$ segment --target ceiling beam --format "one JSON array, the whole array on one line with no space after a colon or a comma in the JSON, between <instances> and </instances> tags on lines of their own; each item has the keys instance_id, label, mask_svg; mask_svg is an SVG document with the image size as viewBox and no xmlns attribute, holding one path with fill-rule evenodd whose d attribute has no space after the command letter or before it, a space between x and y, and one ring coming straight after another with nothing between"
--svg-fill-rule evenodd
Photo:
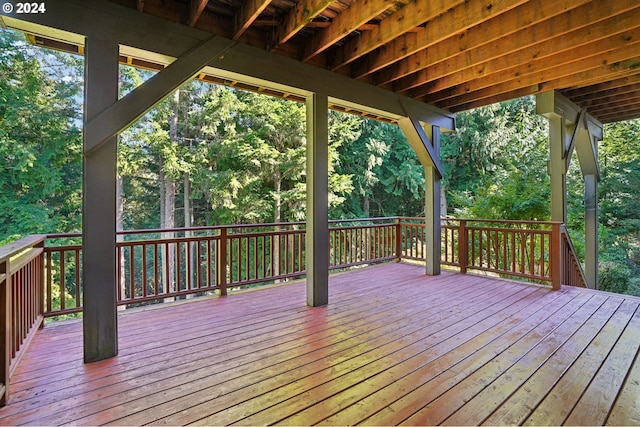
<instances>
[{"instance_id":1,"label":"ceiling beam","mask_svg":"<svg viewBox=\"0 0 640 427\"><path fill-rule=\"evenodd\" d=\"M272 49L286 42L296 34L329 6L334 1L330 0L300 0L289 12L285 18L284 23L276 27L270 42L270 48Z\"/></svg>"},{"instance_id":2,"label":"ceiling beam","mask_svg":"<svg viewBox=\"0 0 640 427\"><path fill-rule=\"evenodd\" d=\"M219 38L214 36L209 40L205 41L185 54L137 88L89 120L85 125L85 132L84 151L85 155L95 151L111 138L124 130L151 109L159 102L175 91L181 84L193 77L212 59L227 50L233 42L227 40L228 45L221 47Z\"/></svg>"},{"instance_id":3,"label":"ceiling beam","mask_svg":"<svg viewBox=\"0 0 640 427\"><path fill-rule=\"evenodd\" d=\"M454 86L450 86L434 92L425 87L420 87L410 92L412 97L418 98L423 96L431 102L442 102L446 105L455 105L458 100L471 98L475 92L484 91L491 91L495 94L506 92L513 89L540 84L567 76L572 76L584 70L595 69L608 69L608 66L614 66L618 62L640 57L638 47L640 43L640 28L632 31L633 37L623 45L618 39L613 46L608 38L606 42L601 41L603 49L584 50L576 49L577 53L562 52L549 57L533 61L502 71ZM581 80L576 80L564 87L569 87ZM562 87L553 87L557 89Z\"/></svg>"},{"instance_id":4,"label":"ceiling beam","mask_svg":"<svg viewBox=\"0 0 640 427\"><path fill-rule=\"evenodd\" d=\"M588 57L592 58L608 51L640 40L640 8L622 15L595 24L534 45L529 49L525 49L498 56L488 61L481 61L482 53L467 56L459 61L451 60L444 64L428 68L426 72L439 76L437 80L431 78L410 91L413 96L417 97L460 85L466 85L465 89L474 90L481 82L490 83L486 78L490 78L491 82L497 83L535 71L541 71L550 68L580 61ZM495 56L493 52L486 52L486 55ZM514 68L513 64L524 64ZM468 67L469 61L475 65ZM402 93L406 90L395 90ZM398 89L394 83L394 89Z\"/></svg>"},{"instance_id":5,"label":"ceiling beam","mask_svg":"<svg viewBox=\"0 0 640 427\"><path fill-rule=\"evenodd\" d=\"M326 93L334 104L358 109L392 121L404 116L405 112L400 103L411 106L413 112L421 121L449 130L455 129L455 116L447 111L329 71L241 43L233 43L228 39L219 37L219 45L227 49L209 62L203 71L212 76L304 96L310 93ZM211 33L171 22L102 0L85 1L81 0L47 0L47 14L18 15L14 13L0 17L4 25L10 28L79 45L84 43L84 35L114 41L134 53L136 58L154 62L168 64L211 37ZM67 19L72 15L76 19Z\"/></svg>"},{"instance_id":6,"label":"ceiling beam","mask_svg":"<svg viewBox=\"0 0 640 427\"><path fill-rule=\"evenodd\" d=\"M308 61L360 27L393 6L393 1L389 0L371 0L367 1L354 1L349 8L340 13L332 22L330 27L320 30L305 44L305 48L302 57L302 61Z\"/></svg>"},{"instance_id":7,"label":"ceiling beam","mask_svg":"<svg viewBox=\"0 0 640 427\"><path fill-rule=\"evenodd\" d=\"M189 9L188 24L190 27L194 27L199 19L204 9L208 2L208 0L190 0L189 5Z\"/></svg>"},{"instance_id":8,"label":"ceiling beam","mask_svg":"<svg viewBox=\"0 0 640 427\"><path fill-rule=\"evenodd\" d=\"M329 65L331 70L335 70L347 64L419 26L454 8L464 2L460 0L417 0L411 2L381 21L378 28L357 38L350 40L340 48L340 53L333 56L334 60ZM493 7L487 8L485 4L481 9L481 14L486 12L493 14ZM526 0L503 0L507 3L517 2L521 3ZM474 3L486 3L477 0ZM475 13L474 18L479 15Z\"/></svg>"},{"instance_id":9,"label":"ceiling beam","mask_svg":"<svg viewBox=\"0 0 640 427\"><path fill-rule=\"evenodd\" d=\"M259 16L270 3L270 0L245 0L240 8L235 15L234 20L234 34L233 39L237 41L240 37ZM209 0L205 0L205 2Z\"/></svg>"},{"instance_id":10,"label":"ceiling beam","mask_svg":"<svg viewBox=\"0 0 640 427\"><path fill-rule=\"evenodd\" d=\"M570 0L563 2L554 2L538 0L533 1L508 10L490 19L476 24L470 23L463 31L459 31L459 22L464 22L469 16L457 16L457 10L461 13L471 6L470 2L451 11L451 18L448 13L429 23L420 38L410 43L408 39L404 40L405 44L390 50L385 47L374 52L353 64L353 77L365 77L375 71L370 80L378 85L383 85L465 52L480 46L502 41L508 36L571 9L586 4L590 0ZM447 39L442 39L442 35L448 35Z\"/></svg>"},{"instance_id":11,"label":"ceiling beam","mask_svg":"<svg viewBox=\"0 0 640 427\"><path fill-rule=\"evenodd\" d=\"M622 32L631 25L631 29L640 26L640 10L636 9L629 10L630 6L636 0L618 0L613 7L607 2L595 4L592 3L514 33L510 37L495 43L485 44L451 57L426 68L417 73L404 77L393 84L394 91L403 92L421 86L428 88L430 92L462 83L461 79L476 79L501 70L511 68L515 64L537 61L546 56L551 56L562 50L573 50L573 57L582 53L579 47L592 41ZM434 82L434 76L443 77L445 81Z\"/></svg>"}]
</instances>

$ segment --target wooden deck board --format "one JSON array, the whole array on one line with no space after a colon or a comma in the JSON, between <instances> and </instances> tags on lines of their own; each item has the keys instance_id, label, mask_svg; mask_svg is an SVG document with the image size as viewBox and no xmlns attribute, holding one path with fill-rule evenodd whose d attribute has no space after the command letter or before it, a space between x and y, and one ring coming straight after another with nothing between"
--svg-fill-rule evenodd
<instances>
[{"instance_id":1,"label":"wooden deck board","mask_svg":"<svg viewBox=\"0 0 640 427\"><path fill-rule=\"evenodd\" d=\"M88 365L82 363L81 322L48 326L39 331L12 380L12 393L8 406L0 409L0 424L89 425L277 424L290 425L329 424L500 424L640 424L640 360L640 299L566 287L559 291L515 282L447 272L437 277L424 276L422 267L403 264L386 264L331 276L329 307L306 308L303 283L291 284L219 298L198 299L161 308L125 312L119 317L120 353L116 358Z\"/></svg>"}]
</instances>

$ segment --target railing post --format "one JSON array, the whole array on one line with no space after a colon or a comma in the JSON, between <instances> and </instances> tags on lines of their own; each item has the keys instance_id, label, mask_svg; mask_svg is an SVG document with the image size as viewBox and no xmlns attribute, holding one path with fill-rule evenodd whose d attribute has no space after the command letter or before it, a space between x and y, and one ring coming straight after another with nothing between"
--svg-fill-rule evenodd
<instances>
[{"instance_id":1,"label":"railing post","mask_svg":"<svg viewBox=\"0 0 640 427\"><path fill-rule=\"evenodd\" d=\"M459 221L458 234L458 260L460 272L462 274L466 274L467 267L468 263L468 252L467 229L466 220L462 219Z\"/></svg>"},{"instance_id":2,"label":"railing post","mask_svg":"<svg viewBox=\"0 0 640 427\"><path fill-rule=\"evenodd\" d=\"M395 262L398 263L402 261L402 233L401 218L397 217L395 219Z\"/></svg>"},{"instance_id":3,"label":"railing post","mask_svg":"<svg viewBox=\"0 0 640 427\"><path fill-rule=\"evenodd\" d=\"M552 229L549 254L549 265L552 284L552 288L555 290L559 290L562 283L564 265L563 267L563 256L561 232L561 223L556 222L552 224Z\"/></svg>"},{"instance_id":4,"label":"railing post","mask_svg":"<svg viewBox=\"0 0 640 427\"><path fill-rule=\"evenodd\" d=\"M12 341L12 324L13 320L12 309L11 281L10 260L7 258L0 261L0 335L0 341L3 347L0 353L0 406L6 405L9 393L10 370Z\"/></svg>"},{"instance_id":5,"label":"railing post","mask_svg":"<svg viewBox=\"0 0 640 427\"><path fill-rule=\"evenodd\" d=\"M45 258L46 254L44 250L45 244L45 239L34 247L39 247L43 248L43 250L39 257L38 266L38 271L39 275L37 288L38 298L38 312L37 314L42 316L42 321L39 326L39 330L40 329L44 328L45 320L44 321L45 301L45 282L46 278L45 273ZM76 283L76 286L80 286L80 283ZM77 261L76 268L79 263Z\"/></svg>"},{"instance_id":6,"label":"railing post","mask_svg":"<svg viewBox=\"0 0 640 427\"><path fill-rule=\"evenodd\" d=\"M228 265L227 260L227 228L223 226L220 230L220 236L217 261L217 283L220 288L220 296L227 296L227 269Z\"/></svg>"}]
</instances>

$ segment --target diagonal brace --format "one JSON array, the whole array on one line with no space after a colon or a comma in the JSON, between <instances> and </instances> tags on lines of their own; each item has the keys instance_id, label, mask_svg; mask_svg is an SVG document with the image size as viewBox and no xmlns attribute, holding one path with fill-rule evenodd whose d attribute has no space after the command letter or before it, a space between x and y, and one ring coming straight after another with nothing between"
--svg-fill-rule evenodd
<instances>
[{"instance_id":1,"label":"diagonal brace","mask_svg":"<svg viewBox=\"0 0 640 427\"><path fill-rule=\"evenodd\" d=\"M150 79L88 121L85 126L85 155L91 154L113 137L128 127L145 114L154 106L176 90L180 85L194 76L214 59L233 46L236 42L214 36L193 48Z\"/></svg>"},{"instance_id":2,"label":"diagonal brace","mask_svg":"<svg viewBox=\"0 0 640 427\"><path fill-rule=\"evenodd\" d=\"M438 174L438 179L442 179L442 168L438 153L435 150L421 125L419 121L411 117L404 117L398 120L398 124L410 144L416 153L418 158L423 166L433 166Z\"/></svg>"}]
</instances>

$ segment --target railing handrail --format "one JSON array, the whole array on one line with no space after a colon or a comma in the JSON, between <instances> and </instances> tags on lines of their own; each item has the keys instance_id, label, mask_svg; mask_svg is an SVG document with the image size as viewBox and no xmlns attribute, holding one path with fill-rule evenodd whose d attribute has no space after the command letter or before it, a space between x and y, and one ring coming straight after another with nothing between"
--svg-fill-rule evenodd
<instances>
[{"instance_id":1,"label":"railing handrail","mask_svg":"<svg viewBox=\"0 0 640 427\"><path fill-rule=\"evenodd\" d=\"M42 243L47 239L47 235L30 235L15 241L4 246L0 247L0 261L5 261L3 260L9 259L19 254L24 251L32 248Z\"/></svg>"}]
</instances>

